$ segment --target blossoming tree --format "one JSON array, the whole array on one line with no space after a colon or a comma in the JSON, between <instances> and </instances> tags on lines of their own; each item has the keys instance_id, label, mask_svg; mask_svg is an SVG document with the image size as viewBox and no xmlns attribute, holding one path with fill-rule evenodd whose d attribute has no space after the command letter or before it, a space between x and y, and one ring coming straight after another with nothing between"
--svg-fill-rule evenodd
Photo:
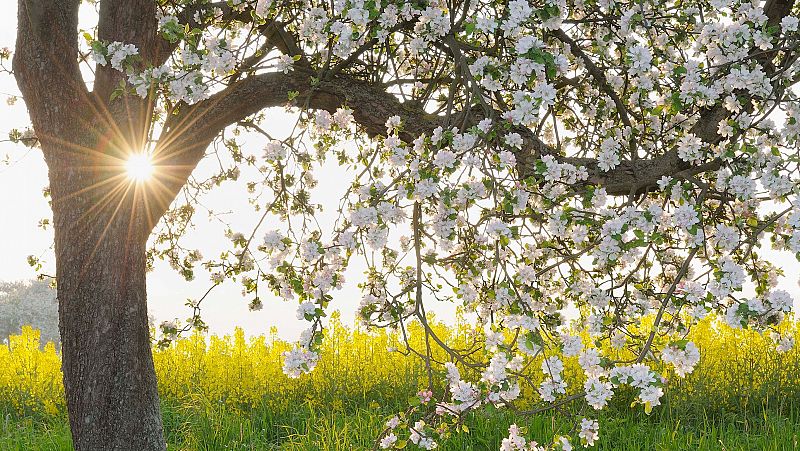
<instances>
[{"instance_id":1,"label":"blossoming tree","mask_svg":"<svg viewBox=\"0 0 800 451\"><path fill-rule=\"evenodd\" d=\"M147 322L145 272L153 258L166 259L188 279L198 263L214 271L212 284L236 278L254 310L274 296L296 301L309 327L285 358L285 372L294 378L314 369L329 304L335 305L345 269L355 257L366 262L359 316L366 325L406 330L408 320L422 323L428 349L402 349L425 360L431 385L407 411L390 420L375 446L435 448L443 437L460 429L466 413L486 405L513 409L523 416L575 401L601 410L621 385L631 387L646 412L658 405L666 384L656 368L667 364L679 378L690 372L701 356L684 338L694 322L715 311L733 325L772 332L780 350L793 346L776 328L794 303L781 283L782 269L758 251L764 246L799 254L798 156L800 105L793 85L800 80L798 20L792 15L793 1L690 0L682 2L594 0L397 0L271 1L93 0L82 7L97 10L97 24L79 24L80 0L19 0L18 32L13 69L50 171L64 378L75 449L165 450ZM281 218L280 223L261 222L256 230L230 233L231 251L211 260L181 245L197 196L226 180L236 180L246 167L260 176L244 184L256 210ZM427 325L426 309L439 302L455 303L471 313L483 332L470 349L451 349ZM327 158L351 170L334 229L323 229L314 218L321 210L309 193L316 183L315 172ZM600 429L589 413L559 437L528 437L514 425L501 449L572 449L573 443L591 446ZM289 109L299 117L291 137L273 141L262 127L274 106ZM234 164L205 182L191 179L194 168L210 151L229 153ZM154 165L151 177L128 178L125 167L132 155ZM568 388L563 373L567 359L578 359L585 384ZM528 387L536 393L541 407L523 411L514 402ZM238 131L265 135L259 150L239 145ZM449 362L433 362L431 345L446 348ZM178 332L178 324L162 324L166 338ZM526 377L530 366L541 367L541 380ZM196 314L189 324L203 327Z\"/></svg>"}]
</instances>

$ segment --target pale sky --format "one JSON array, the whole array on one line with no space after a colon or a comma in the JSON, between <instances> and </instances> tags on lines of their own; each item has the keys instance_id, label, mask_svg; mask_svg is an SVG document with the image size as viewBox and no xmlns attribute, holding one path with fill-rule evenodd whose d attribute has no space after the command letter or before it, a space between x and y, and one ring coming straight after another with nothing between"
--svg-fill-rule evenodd
<instances>
[{"instance_id":1,"label":"pale sky","mask_svg":"<svg viewBox=\"0 0 800 451\"><path fill-rule=\"evenodd\" d=\"M39 150L2 141L0 145L0 158L7 156L15 162L9 166L0 164L0 238L0 281L31 279L37 275L27 262L28 255L38 255L47 262L42 273L55 274L54 258L51 246L53 238L52 229L44 230L36 226L42 218L51 218L51 211L41 191L48 185L46 165ZM209 295L203 303L203 317L214 334L230 333L236 325L244 328L248 335L267 334L271 326L277 326L281 337L294 340L309 323L295 319L296 302L288 303L273 297L264 298L264 309L258 312L250 312L247 306L249 299L242 297L239 283L226 281ZM211 285L209 273L198 267L194 281L187 282L165 263L159 261L154 271L147 275L149 313L159 322L172 319L185 319L192 312L184 305L187 298L199 299ZM202 201L204 206L218 212L232 212L224 217L238 231L248 234L260 217L248 204L243 185L232 182L215 190ZM187 246L199 248L204 256L216 256L226 248L225 226L218 221L209 220L204 208L198 208L195 220L197 226L186 240ZM13 106L6 106L8 95L20 94L15 81L9 74L0 74L0 140L13 128L23 129L30 124L22 101ZM351 270L347 275L351 283L337 293L334 308L340 310L345 324L352 324L360 296L355 285L359 271ZM319 197L316 201L336 206L343 190L341 173L335 167L320 174ZM4 0L0 20L0 47L14 47L16 18L16 2ZM294 124L293 118L280 108L269 111L268 131L279 138L287 135L287 127ZM206 157L195 173L202 179L215 162ZM264 139L248 143L250 153L260 155ZM268 229L279 228L280 224L265 224L257 235L257 241ZM330 222L332 212L325 217Z\"/></svg>"}]
</instances>

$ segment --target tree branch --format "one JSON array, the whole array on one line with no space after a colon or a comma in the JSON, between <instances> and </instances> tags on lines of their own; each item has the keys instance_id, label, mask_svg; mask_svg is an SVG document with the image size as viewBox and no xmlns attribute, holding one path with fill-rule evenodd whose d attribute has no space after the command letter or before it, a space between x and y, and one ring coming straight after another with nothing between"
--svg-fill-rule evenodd
<instances>
[{"instance_id":1,"label":"tree branch","mask_svg":"<svg viewBox=\"0 0 800 451\"><path fill-rule=\"evenodd\" d=\"M620 117L625 126L632 127L631 121L629 117L629 112L638 120L642 119L634 111L630 111L612 87L608 81L604 71L597 66L594 62L567 33L560 29L556 29L552 34L563 43L568 45L572 54L581 59L587 71L599 86L601 90L609 96L613 101Z\"/></svg>"},{"instance_id":2,"label":"tree branch","mask_svg":"<svg viewBox=\"0 0 800 451\"><path fill-rule=\"evenodd\" d=\"M385 133L385 121L389 116L399 115L404 125L399 137L409 144L421 134L431 135L434 129L446 123L446 118L425 113L416 105L401 103L395 95L388 93L378 84L366 82L344 74L340 74L311 87L312 71L296 70L289 74L269 73L248 77L206 100L183 110L168 120L165 129L165 136L159 140L163 145L157 159L173 168L182 168L181 173L187 177L191 170L204 155L205 149L224 128L266 108L287 105L289 92L298 92L294 105L305 105L311 109L322 109L332 112L342 105L352 107L355 120L371 138ZM610 194L629 194L631 189L654 184L662 175L671 175L687 168L677 157L676 151L648 160L638 160L634 171L631 162L624 162L613 170L606 172L600 171L596 160L589 158L571 158L562 156L527 129L521 129L525 143L522 149L515 152L521 177L533 174L536 163L544 155L553 155L561 162L584 166L590 171L590 182L605 187ZM474 112L469 116L472 122L478 122L483 117Z\"/></svg>"},{"instance_id":3,"label":"tree branch","mask_svg":"<svg viewBox=\"0 0 800 451\"><path fill-rule=\"evenodd\" d=\"M197 104L185 107L167 121L157 157L161 161L175 170L177 175L173 190L177 191L203 156L206 148L223 129L265 108L287 105L290 91L298 93L293 104L332 112L342 105L352 108L355 120L371 138L385 133L385 120L391 116L398 115L404 125L399 137L408 144L422 134L431 134L435 128L446 124L448 118L426 113L420 106L402 102L393 94L386 92L380 84L367 82L341 73L312 85L313 72L305 67L297 67L290 74L268 73L250 76ZM612 170L602 172L596 159L563 156L528 129L520 129L524 142L522 148L515 151L519 174L523 178L532 175L538 160L545 155L552 155L560 162L585 167L590 174L587 183L604 187L609 195L630 195L653 189L660 178L666 176L693 175L718 169L721 163L718 159L695 167L681 160L675 148L653 158L623 161ZM717 124L729 114L720 104L704 111L690 131L708 144L717 144L721 139L717 132ZM793 0L772 0L765 9L770 22L780 21L780 14L789 14ZM475 111L459 112L475 123L485 117Z\"/></svg>"},{"instance_id":4,"label":"tree branch","mask_svg":"<svg viewBox=\"0 0 800 451\"><path fill-rule=\"evenodd\" d=\"M98 28L98 36L100 40L112 42L117 41L136 46L145 66L152 61L158 49L158 45L162 40L157 33L156 10L156 2L152 0L103 0L100 4ZM108 101L112 92L121 80L125 80L125 74L108 65L96 67L96 78L94 84L94 92L101 100Z\"/></svg>"},{"instance_id":5,"label":"tree branch","mask_svg":"<svg viewBox=\"0 0 800 451\"><path fill-rule=\"evenodd\" d=\"M79 0L18 0L18 26L13 68L16 79L23 96L35 129L43 143L55 139L68 131L83 103L87 92L78 66L78 18Z\"/></svg>"}]
</instances>

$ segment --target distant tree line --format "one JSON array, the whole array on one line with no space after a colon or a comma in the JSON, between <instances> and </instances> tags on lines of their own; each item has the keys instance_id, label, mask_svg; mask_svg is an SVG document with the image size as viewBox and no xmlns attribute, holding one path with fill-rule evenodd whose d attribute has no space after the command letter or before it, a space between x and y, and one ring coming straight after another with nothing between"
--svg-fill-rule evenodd
<instances>
[{"instance_id":1,"label":"distant tree line","mask_svg":"<svg viewBox=\"0 0 800 451\"><path fill-rule=\"evenodd\" d=\"M10 335L19 334L23 325L30 325L41 331L41 343L52 341L58 345L60 341L58 325L58 306L56 298L56 290L51 287L49 281L29 280L25 281L0 282L0 342L5 343Z\"/></svg>"}]
</instances>

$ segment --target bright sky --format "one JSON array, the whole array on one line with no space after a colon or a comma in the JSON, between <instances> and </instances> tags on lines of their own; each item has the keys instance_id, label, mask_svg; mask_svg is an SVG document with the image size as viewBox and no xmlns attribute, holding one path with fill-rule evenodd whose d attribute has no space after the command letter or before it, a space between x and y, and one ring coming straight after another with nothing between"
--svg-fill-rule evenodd
<instances>
[{"instance_id":1,"label":"bright sky","mask_svg":"<svg viewBox=\"0 0 800 451\"><path fill-rule=\"evenodd\" d=\"M52 229L43 230L37 226L41 219L51 217L50 209L41 191L48 185L47 168L40 151L2 141L0 145L0 159L7 155L14 163L9 166L0 165L0 203L3 207L0 220L0 279L4 281L35 278L36 272L26 263L29 255L39 256L46 261L43 273L55 274L52 246ZM203 302L203 317L213 333L230 333L236 325L244 328L248 335L267 334L272 326L278 326L280 336L294 340L309 324L295 317L296 303L286 303L276 298L265 299L263 310L251 313L247 307L248 298L242 297L239 283L227 281L215 289ZM210 274L198 267L194 281L187 282L165 263L160 261L147 278L149 312L157 320L184 319L192 313L185 305L186 299L199 299L211 285ZM260 218L249 205L242 184L228 183L205 198L202 206L223 214L225 220L238 232L249 233ZM187 245L198 248L204 256L216 256L226 248L225 227L220 221L208 219L208 213L199 207L195 219L197 227L190 234ZM0 140L13 128L22 129L29 125L24 102L8 107L5 102L9 95L19 94L15 81L11 75L1 74L0 82ZM318 202L336 206L343 190L341 174L334 168L321 174ZM16 30L16 2L5 2L0 20L0 46L13 48ZM361 298L353 282L339 292L334 308L339 309L346 324L353 324L354 311ZM269 132L280 138L288 134L288 127L294 124L293 118L278 108L269 112ZM207 157L195 173L201 179L210 174L215 161ZM260 154L264 139L248 143L251 153ZM257 241L268 229L279 228L279 224L267 224L258 232ZM347 275L350 281L357 280L358 270Z\"/></svg>"},{"instance_id":2,"label":"bright sky","mask_svg":"<svg viewBox=\"0 0 800 451\"><path fill-rule=\"evenodd\" d=\"M37 226L40 220L51 216L50 209L41 191L48 185L47 170L40 151L5 142L0 142L0 159L7 154L14 163L9 166L0 165L0 237L0 280L7 281L33 278L36 274L27 263L27 257L33 254L47 261L43 272L54 275L54 261L52 249L52 230L43 230ZM282 337L292 340L309 324L295 318L296 303L287 303L274 298L264 300L264 309L258 312L250 312L247 307L248 299L241 297L239 284L228 281L214 290L203 303L203 317L214 334L230 333L236 325L242 327L248 335L267 334L272 326L277 326ZM184 304L188 298L199 299L210 286L210 274L198 268L194 282L187 282L163 262L158 262L155 270L147 276L149 312L158 322L177 318L183 320L191 313ZM204 199L203 207L218 212L231 212L223 216L235 230L248 234L259 219L259 214L254 213L241 186L229 182ZM186 244L200 249L204 256L213 256L226 249L225 226L217 220L208 219L208 215L200 207L195 217L196 228L191 232ZM24 128L28 125L27 114L21 101L12 106L5 106L6 97L19 93L13 77L2 73L0 83L0 139L12 128ZM348 180L343 170L332 165L316 174L320 182L314 201L336 207L345 187L341 180ZM355 311L361 296L355 286L363 268L357 265L346 273L347 284L344 289L335 293L334 308L340 310L345 323L352 324ZM797 304L800 293L797 282L800 266L790 255L774 253L773 261L784 268L786 277L781 280L780 287L792 292ZM0 16L0 47L14 45L16 22L16 2L6 1ZM268 131L278 138L285 137L295 120L278 108L268 112ZM214 162L208 157L195 172L200 178L211 172ZM453 318L452 305L433 309L442 318ZM251 139L245 144L257 155L265 142ZM279 228L280 224L268 224L257 233L257 240L270 228ZM323 229L334 217L333 207L322 221Z\"/></svg>"}]
</instances>

